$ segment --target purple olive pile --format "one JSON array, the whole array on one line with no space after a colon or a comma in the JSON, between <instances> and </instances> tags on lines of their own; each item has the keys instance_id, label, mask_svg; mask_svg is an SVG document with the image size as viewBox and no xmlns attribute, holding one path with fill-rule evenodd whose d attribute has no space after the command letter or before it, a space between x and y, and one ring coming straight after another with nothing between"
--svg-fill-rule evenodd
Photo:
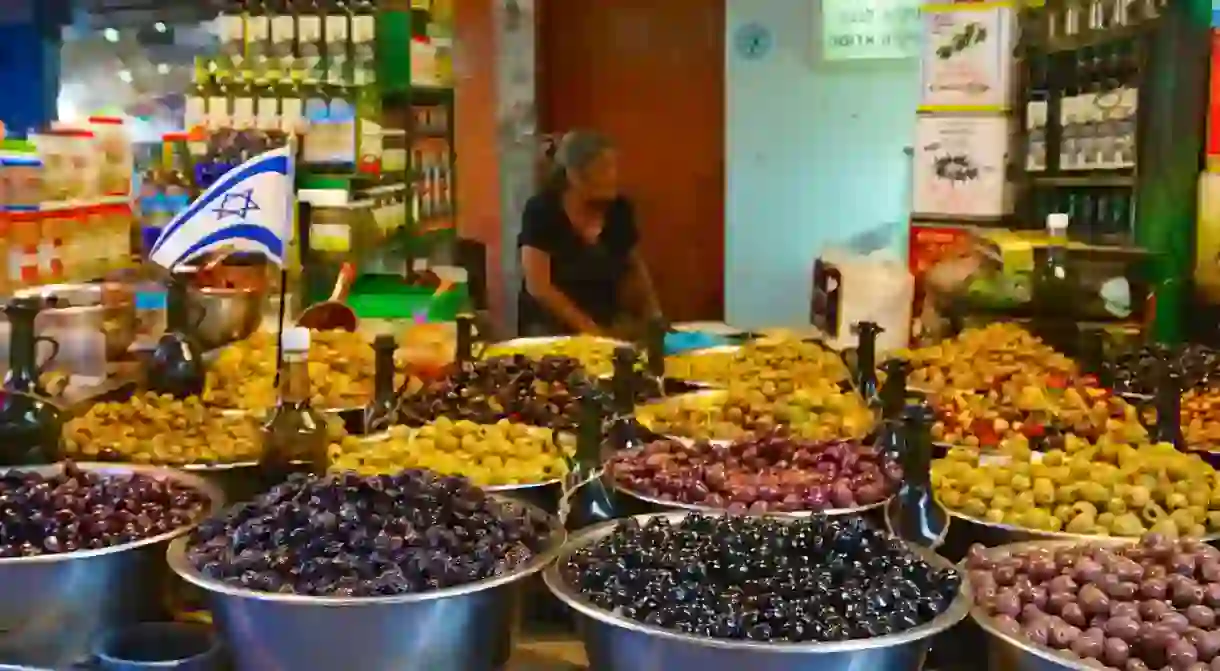
<instances>
[{"instance_id":1,"label":"purple olive pile","mask_svg":"<svg viewBox=\"0 0 1220 671\"><path fill-rule=\"evenodd\" d=\"M726 443L701 440L689 443L672 440L656 440L640 450L620 455L612 461L610 468L619 486L629 491L669 501L726 510L737 513L797 512L852 508L882 502L894 492L902 477L901 466L886 458L874 447L848 441L820 442L772 435L763 438Z\"/></svg>"},{"instance_id":2,"label":"purple olive pile","mask_svg":"<svg viewBox=\"0 0 1220 671\"><path fill-rule=\"evenodd\" d=\"M549 520L543 515L493 498L461 478L439 476L427 471L411 470L392 475L361 477L351 473L315 478L297 476L249 503L234 506L219 517L203 521L189 538L188 560L202 575L253 591L317 596L370 597L424 592L471 583L507 573L529 561L546 545L552 532Z\"/></svg>"},{"instance_id":3,"label":"purple olive pile","mask_svg":"<svg viewBox=\"0 0 1220 671\"><path fill-rule=\"evenodd\" d=\"M479 424L493 424L502 419L556 429L574 428L578 414L577 396L567 387L574 377L583 377L581 365L577 359L553 356L534 359L519 354L476 361L450 364L438 378L428 381L413 379L400 404L400 423L412 426L422 426L443 416L456 421L463 419Z\"/></svg>"},{"instance_id":4,"label":"purple olive pile","mask_svg":"<svg viewBox=\"0 0 1220 671\"><path fill-rule=\"evenodd\" d=\"M830 518L819 516L782 521L772 518L691 514L672 524L666 516L653 517L642 525L634 518L621 521L611 534L571 555L559 568L565 581L596 606L646 624L707 638L799 643L861 639L898 633L927 623L946 611L957 596L962 580L953 568L938 569L911 552L903 542L873 528L858 518Z\"/></svg>"},{"instance_id":5,"label":"purple olive pile","mask_svg":"<svg viewBox=\"0 0 1220 671\"><path fill-rule=\"evenodd\" d=\"M171 479L138 474L114 475L83 470L67 461L59 472L46 475L30 471L10 470L0 475L0 557L7 558L40 556L106 548L131 543L170 532L191 524L207 513L209 500L202 492Z\"/></svg>"},{"instance_id":6,"label":"purple olive pile","mask_svg":"<svg viewBox=\"0 0 1220 671\"><path fill-rule=\"evenodd\" d=\"M1004 555L975 546L965 560L976 601L1001 631L1055 649L1068 658L1085 660L1094 666L1129 671L1220 671L1220 551L1197 540L1172 541L1152 533L1133 545L1090 544L1055 547L1035 547Z\"/></svg>"}]
</instances>

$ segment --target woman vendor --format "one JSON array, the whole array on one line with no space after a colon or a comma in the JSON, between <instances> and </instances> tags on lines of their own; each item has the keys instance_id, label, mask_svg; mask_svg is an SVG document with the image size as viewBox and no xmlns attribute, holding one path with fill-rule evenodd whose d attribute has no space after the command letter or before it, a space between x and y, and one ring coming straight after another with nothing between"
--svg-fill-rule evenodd
<instances>
[{"instance_id":1,"label":"woman vendor","mask_svg":"<svg viewBox=\"0 0 1220 671\"><path fill-rule=\"evenodd\" d=\"M634 339L642 323L661 314L652 283L638 247L638 235L632 203L618 192L617 150L605 136L588 130L565 133L548 154L555 165L544 190L530 199L525 206L518 244L524 279L518 313L523 335L583 334Z\"/></svg>"}]
</instances>

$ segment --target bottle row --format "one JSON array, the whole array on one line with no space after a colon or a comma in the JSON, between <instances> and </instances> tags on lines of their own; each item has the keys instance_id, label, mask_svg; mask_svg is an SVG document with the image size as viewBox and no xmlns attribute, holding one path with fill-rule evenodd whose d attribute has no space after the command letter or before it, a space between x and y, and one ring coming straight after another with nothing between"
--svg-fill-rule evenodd
<instances>
[{"instance_id":1,"label":"bottle row","mask_svg":"<svg viewBox=\"0 0 1220 671\"><path fill-rule=\"evenodd\" d=\"M1035 10L1041 33L1054 40L1123 29L1160 18L1165 12L1171 0L1048 0L1045 9Z\"/></svg>"},{"instance_id":2,"label":"bottle row","mask_svg":"<svg viewBox=\"0 0 1220 671\"><path fill-rule=\"evenodd\" d=\"M1027 220L1031 222L1045 221L1050 214L1063 213L1070 218L1073 239L1099 245L1127 245L1132 243L1132 234L1134 223L1135 199L1131 189L1123 187L1090 187L1068 188L1035 188L1031 198L1033 210Z\"/></svg>"}]
</instances>

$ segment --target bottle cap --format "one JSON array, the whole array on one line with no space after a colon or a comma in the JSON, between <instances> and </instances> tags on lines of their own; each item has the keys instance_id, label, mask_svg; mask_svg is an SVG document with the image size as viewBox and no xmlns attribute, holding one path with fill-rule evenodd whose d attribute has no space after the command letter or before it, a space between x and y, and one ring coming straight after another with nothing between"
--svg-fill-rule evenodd
<instances>
[{"instance_id":1,"label":"bottle cap","mask_svg":"<svg viewBox=\"0 0 1220 671\"><path fill-rule=\"evenodd\" d=\"M1069 216L1065 213L1052 213L1047 216L1046 225L1048 232L1057 233L1063 233L1068 229L1070 221Z\"/></svg>"},{"instance_id":2,"label":"bottle cap","mask_svg":"<svg viewBox=\"0 0 1220 671\"><path fill-rule=\"evenodd\" d=\"M290 352L303 353L309 351L311 335L309 329L302 327L293 327L284 329L282 337L282 347L285 352Z\"/></svg>"}]
</instances>

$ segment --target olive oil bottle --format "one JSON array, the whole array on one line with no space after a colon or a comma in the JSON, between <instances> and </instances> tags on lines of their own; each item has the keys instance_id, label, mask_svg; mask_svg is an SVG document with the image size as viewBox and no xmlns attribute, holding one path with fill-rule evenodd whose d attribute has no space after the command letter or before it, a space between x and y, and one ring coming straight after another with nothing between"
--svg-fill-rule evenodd
<instances>
[{"instance_id":1,"label":"olive oil bottle","mask_svg":"<svg viewBox=\"0 0 1220 671\"><path fill-rule=\"evenodd\" d=\"M263 452L258 466L265 485L270 486L282 482L294 473L323 474L328 470L328 433L325 418L312 407L308 362L311 334L307 328L295 327L283 330L282 337L283 367L281 372L278 402L263 429Z\"/></svg>"}]
</instances>

